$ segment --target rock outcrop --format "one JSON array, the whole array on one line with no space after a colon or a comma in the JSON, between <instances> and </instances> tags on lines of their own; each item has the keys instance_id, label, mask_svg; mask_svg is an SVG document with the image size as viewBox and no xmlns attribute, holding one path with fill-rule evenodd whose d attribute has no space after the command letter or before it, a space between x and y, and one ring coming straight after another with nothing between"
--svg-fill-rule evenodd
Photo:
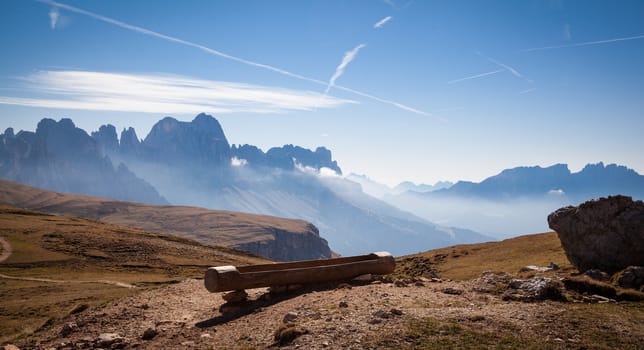
<instances>
[{"instance_id":1,"label":"rock outcrop","mask_svg":"<svg viewBox=\"0 0 644 350\"><path fill-rule=\"evenodd\" d=\"M309 224L306 231L296 234L278 229L272 229L272 239L250 242L236 245L235 247L244 250L252 252L258 255L280 261L290 261L331 258L332 253L325 240L320 237L318 230L314 225Z\"/></svg>"},{"instance_id":2,"label":"rock outcrop","mask_svg":"<svg viewBox=\"0 0 644 350\"><path fill-rule=\"evenodd\" d=\"M36 132L19 131L16 135L11 128L0 136L0 178L12 180L50 190L118 199L159 204L167 204L166 200L148 183L135 175L123 163L115 167L110 159L105 156L103 146L81 129L76 127L70 119L62 119L58 122L46 118L39 123ZM100 135L108 135L111 131L104 128ZM111 139L111 136L97 136L103 139ZM106 145L114 146L113 141L108 141Z\"/></svg>"},{"instance_id":3,"label":"rock outcrop","mask_svg":"<svg viewBox=\"0 0 644 350\"><path fill-rule=\"evenodd\" d=\"M597 269L610 273L614 273L624 269L629 266L644 266L644 201L633 201L631 197L621 196L611 196L586 202L578 206L570 206L559 209L548 216L549 227L557 232L567 256L571 263L583 272L590 269Z\"/></svg>"}]
</instances>

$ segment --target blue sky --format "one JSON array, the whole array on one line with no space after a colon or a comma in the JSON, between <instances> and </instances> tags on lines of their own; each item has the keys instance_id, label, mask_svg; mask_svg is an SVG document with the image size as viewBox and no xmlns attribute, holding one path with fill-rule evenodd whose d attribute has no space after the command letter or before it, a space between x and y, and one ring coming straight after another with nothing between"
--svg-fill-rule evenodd
<instances>
[{"instance_id":1,"label":"blue sky","mask_svg":"<svg viewBox=\"0 0 644 350\"><path fill-rule=\"evenodd\" d=\"M345 172L357 172L391 185L404 180L431 183L441 180L481 180L511 166L568 163L574 172L588 162L622 163L644 174L644 1L423 1L417 0L321 1L59 1L4 0L0 2L0 129L33 130L40 119L71 117L78 126L91 131L108 122L120 129L133 125L142 139L156 121L167 115L188 121L201 111L217 116L232 144L250 143L265 149L290 143L312 148L323 145L331 149Z\"/></svg>"}]
</instances>

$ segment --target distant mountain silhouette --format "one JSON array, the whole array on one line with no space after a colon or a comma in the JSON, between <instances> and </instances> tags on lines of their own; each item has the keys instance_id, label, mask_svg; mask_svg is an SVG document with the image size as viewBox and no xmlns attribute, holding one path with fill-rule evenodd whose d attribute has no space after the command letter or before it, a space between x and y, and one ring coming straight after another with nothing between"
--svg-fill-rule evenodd
<instances>
[{"instance_id":1,"label":"distant mountain silhouette","mask_svg":"<svg viewBox=\"0 0 644 350\"><path fill-rule=\"evenodd\" d=\"M25 173L50 179L60 177L64 170L50 171L53 154L75 159L67 162L67 171L98 163L103 167L92 166L90 170L63 175L69 182L81 183L85 186L47 186L48 182L12 176L10 172L3 172L5 178L24 182L28 184L59 191L154 203L159 203L162 199L145 194L147 190L157 191L172 204L239 211L307 220L318 227L323 238L327 239L332 249L344 255L384 250L400 255L452 244L488 240L489 238L472 231L439 226L389 205L366 194L354 183L340 177L342 171L329 150L323 147L310 150L293 145L272 148L265 152L252 145L230 146L219 122L209 115L201 114L188 123L167 116L155 124L149 134L141 141L133 128L124 129L118 140L116 129L110 125L102 126L90 136L82 130L75 128L70 120L43 120L44 130L52 129L53 124L67 131L48 137L33 136L34 140L44 144L51 143L49 152L33 153L35 168ZM112 163L117 164L118 174L111 172ZM8 157L11 152L7 150L2 154ZM120 180L118 176L127 177L128 181ZM106 193L112 187L117 188L111 193ZM12 138L12 131L4 138ZM133 182L140 185L132 188Z\"/></svg>"},{"instance_id":2,"label":"distant mountain silhouette","mask_svg":"<svg viewBox=\"0 0 644 350\"><path fill-rule=\"evenodd\" d=\"M588 164L580 172L572 173L566 164L558 164L543 168L538 166L507 169L478 183L460 181L449 188L425 193L409 192L385 197L385 200L401 209L406 210L428 220L446 225L468 228L501 238L522 234L549 231L546 218L549 213L563 206L575 205L594 198L620 194L634 197L636 199L644 199L644 176L624 166L612 164L606 165L601 162L596 164Z\"/></svg>"},{"instance_id":3,"label":"distant mountain silhouette","mask_svg":"<svg viewBox=\"0 0 644 350\"><path fill-rule=\"evenodd\" d=\"M467 197L471 196L495 200L512 198L545 196L555 194L564 195L573 200L585 200L597 197L618 194L623 194L640 198L644 197L644 177L633 170L623 166L613 164L605 165L601 162L596 164L588 164L580 171L576 173L571 173L566 164L558 164L544 168L538 166L530 167L520 167L504 170L499 174L488 178L479 183L465 182L458 182L449 188L433 192L430 196L454 196Z\"/></svg>"},{"instance_id":4,"label":"distant mountain silhouette","mask_svg":"<svg viewBox=\"0 0 644 350\"><path fill-rule=\"evenodd\" d=\"M115 167L108 157L104 156L101 147L114 147L113 143L100 144L83 130L76 127L70 119L62 119L58 122L51 119L44 119L38 124L36 132L21 131L14 135L14 131L10 128L0 135L0 177L51 190L74 193L79 193L110 198L159 204L167 204L166 200L148 183L135 175L128 167L121 163Z\"/></svg>"}]
</instances>

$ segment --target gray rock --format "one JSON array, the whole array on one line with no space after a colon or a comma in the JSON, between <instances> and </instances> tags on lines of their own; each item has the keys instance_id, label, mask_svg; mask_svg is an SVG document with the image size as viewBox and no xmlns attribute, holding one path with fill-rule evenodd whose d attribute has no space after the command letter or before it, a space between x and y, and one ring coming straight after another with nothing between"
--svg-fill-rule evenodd
<instances>
[{"instance_id":1,"label":"gray rock","mask_svg":"<svg viewBox=\"0 0 644 350\"><path fill-rule=\"evenodd\" d=\"M120 335L116 333L101 333L96 340L96 345L99 347L109 347L116 343L122 343L125 339Z\"/></svg>"},{"instance_id":2,"label":"gray rock","mask_svg":"<svg viewBox=\"0 0 644 350\"><path fill-rule=\"evenodd\" d=\"M602 281L607 281L610 279L610 275L604 272L597 269L592 269L585 271L583 274L595 280Z\"/></svg>"},{"instance_id":3,"label":"gray rock","mask_svg":"<svg viewBox=\"0 0 644 350\"><path fill-rule=\"evenodd\" d=\"M158 331L156 329L152 328L147 328L143 333L141 339L144 340L150 340L154 338L158 335Z\"/></svg>"},{"instance_id":4,"label":"gray rock","mask_svg":"<svg viewBox=\"0 0 644 350\"><path fill-rule=\"evenodd\" d=\"M626 288L630 288L638 290L644 286L644 266L630 266L625 269L616 275L615 282L619 287Z\"/></svg>"},{"instance_id":5,"label":"gray rock","mask_svg":"<svg viewBox=\"0 0 644 350\"><path fill-rule=\"evenodd\" d=\"M341 308L346 308L348 307L348 303L345 301L340 301L338 306Z\"/></svg>"},{"instance_id":6,"label":"gray rock","mask_svg":"<svg viewBox=\"0 0 644 350\"><path fill-rule=\"evenodd\" d=\"M289 312L283 316L283 323L287 323L295 321L298 317L298 314L295 312Z\"/></svg>"},{"instance_id":7,"label":"gray rock","mask_svg":"<svg viewBox=\"0 0 644 350\"><path fill-rule=\"evenodd\" d=\"M633 201L631 197L618 195L594 200L583 203L576 207L572 206L559 209L548 216L549 227L556 231L561 241L566 254L571 263L583 272L593 268L610 273L614 273L624 269L629 266L644 266L644 201Z\"/></svg>"},{"instance_id":8,"label":"gray rock","mask_svg":"<svg viewBox=\"0 0 644 350\"><path fill-rule=\"evenodd\" d=\"M530 302L531 301L540 301L548 299L553 300L563 300L562 285L549 278L541 277L534 277L526 280L518 279L513 279L509 282L507 291L503 295L503 300L510 300Z\"/></svg>"}]
</instances>

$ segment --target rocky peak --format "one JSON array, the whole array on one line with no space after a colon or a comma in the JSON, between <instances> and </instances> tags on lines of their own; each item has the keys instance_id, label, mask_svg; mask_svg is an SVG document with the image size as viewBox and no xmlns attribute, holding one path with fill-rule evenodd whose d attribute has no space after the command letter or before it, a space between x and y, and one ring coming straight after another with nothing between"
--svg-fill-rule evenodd
<instances>
[{"instance_id":1,"label":"rocky peak","mask_svg":"<svg viewBox=\"0 0 644 350\"><path fill-rule=\"evenodd\" d=\"M71 119L64 118L57 122L52 119L45 118L38 123L36 135L43 140L44 140L48 153L63 158L86 158L93 157L99 154L97 143L84 130L77 128Z\"/></svg>"},{"instance_id":2,"label":"rocky peak","mask_svg":"<svg viewBox=\"0 0 644 350\"><path fill-rule=\"evenodd\" d=\"M121 133L120 144L119 148L122 155L129 156L141 156L141 144L135 130L131 126L127 129L123 129Z\"/></svg>"},{"instance_id":3,"label":"rocky peak","mask_svg":"<svg viewBox=\"0 0 644 350\"><path fill-rule=\"evenodd\" d=\"M266 154L269 163L273 166L291 170L294 169L296 161L300 165L317 169L324 167L332 169L338 174L342 174L342 172L336 161L333 161L331 151L324 147L319 147L314 151L290 144L279 147L270 148Z\"/></svg>"},{"instance_id":4,"label":"rocky peak","mask_svg":"<svg viewBox=\"0 0 644 350\"><path fill-rule=\"evenodd\" d=\"M117 137L116 129L113 125L109 124L100 126L99 130L91 133L92 138L96 141L105 153L114 153L118 151L119 145Z\"/></svg>"},{"instance_id":5,"label":"rocky peak","mask_svg":"<svg viewBox=\"0 0 644 350\"><path fill-rule=\"evenodd\" d=\"M190 122L182 122L170 117L166 117L153 126L151 131L142 143L147 153L148 157L155 161L170 163L198 163L204 165L214 165L227 164L230 160L230 146L218 121L211 116L202 113Z\"/></svg>"}]
</instances>

